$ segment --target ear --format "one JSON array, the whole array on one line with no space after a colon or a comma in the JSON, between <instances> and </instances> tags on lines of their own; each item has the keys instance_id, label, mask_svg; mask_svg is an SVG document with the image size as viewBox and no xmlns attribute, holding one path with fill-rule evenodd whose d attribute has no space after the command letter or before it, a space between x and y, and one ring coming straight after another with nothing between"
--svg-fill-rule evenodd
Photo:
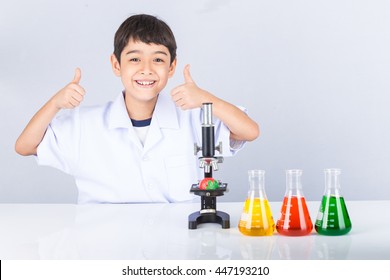
<instances>
[{"instance_id":1,"label":"ear","mask_svg":"<svg viewBox=\"0 0 390 280\"><path fill-rule=\"evenodd\" d=\"M169 68L169 70L168 77L170 78L174 75L176 67L177 61L176 57L173 62L171 64Z\"/></svg>"},{"instance_id":2,"label":"ear","mask_svg":"<svg viewBox=\"0 0 390 280\"><path fill-rule=\"evenodd\" d=\"M120 77L121 71L120 63L119 62L114 54L112 54L110 58L111 63L112 67L112 69L115 75L119 77Z\"/></svg>"}]
</instances>

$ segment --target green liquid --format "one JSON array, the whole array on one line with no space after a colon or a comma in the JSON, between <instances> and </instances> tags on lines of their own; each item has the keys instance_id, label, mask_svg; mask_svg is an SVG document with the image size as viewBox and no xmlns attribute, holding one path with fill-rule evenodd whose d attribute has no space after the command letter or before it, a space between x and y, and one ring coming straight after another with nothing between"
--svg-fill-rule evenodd
<instances>
[{"instance_id":1,"label":"green liquid","mask_svg":"<svg viewBox=\"0 0 390 280\"><path fill-rule=\"evenodd\" d=\"M315 225L315 229L319 234L324 235L331 235L329 236L342 235L346 234L352 229L351 221L349 217L347 209L343 197L327 196L323 196L321 204Z\"/></svg>"}]
</instances>

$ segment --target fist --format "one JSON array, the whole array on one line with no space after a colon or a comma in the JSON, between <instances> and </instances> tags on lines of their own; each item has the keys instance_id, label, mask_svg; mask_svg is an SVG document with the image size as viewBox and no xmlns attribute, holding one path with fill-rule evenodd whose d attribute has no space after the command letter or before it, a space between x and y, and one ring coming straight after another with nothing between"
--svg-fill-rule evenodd
<instances>
[{"instance_id":1,"label":"fist","mask_svg":"<svg viewBox=\"0 0 390 280\"><path fill-rule=\"evenodd\" d=\"M72 81L57 93L56 94L53 98L55 105L58 109L72 109L80 105L84 98L85 92L84 88L80 86L81 75L81 71L80 68L76 68L74 77Z\"/></svg>"}]
</instances>

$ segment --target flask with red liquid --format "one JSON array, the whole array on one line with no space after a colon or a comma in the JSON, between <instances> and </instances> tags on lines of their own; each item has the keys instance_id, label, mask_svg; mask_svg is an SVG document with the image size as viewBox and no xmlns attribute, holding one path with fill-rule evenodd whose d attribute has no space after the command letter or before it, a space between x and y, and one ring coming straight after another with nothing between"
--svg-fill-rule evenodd
<instances>
[{"instance_id":1,"label":"flask with red liquid","mask_svg":"<svg viewBox=\"0 0 390 280\"><path fill-rule=\"evenodd\" d=\"M302 236L310 234L313 230L313 226L304 196L301 182L302 170L296 169L286 170L286 191L281 210L280 218L277 222L276 227L277 231L280 235L291 236Z\"/></svg>"}]
</instances>

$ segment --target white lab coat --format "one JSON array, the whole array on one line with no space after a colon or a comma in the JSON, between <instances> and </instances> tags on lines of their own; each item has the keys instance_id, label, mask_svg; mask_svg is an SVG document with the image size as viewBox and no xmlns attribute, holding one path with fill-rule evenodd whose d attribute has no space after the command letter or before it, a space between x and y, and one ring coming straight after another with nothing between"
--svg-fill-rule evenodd
<instances>
[{"instance_id":1,"label":"white lab coat","mask_svg":"<svg viewBox=\"0 0 390 280\"><path fill-rule=\"evenodd\" d=\"M184 111L176 107L169 97L163 93L159 96L152 118L146 141L143 147L128 116L122 92L115 100L102 106L86 107L79 107L73 110L65 110L54 118L37 150L37 158L38 164L54 167L74 176L79 193L78 203L113 203L178 202L192 199L193 195L189 191L191 185L203 177L203 170L198 167L198 156L194 156L194 142L201 146L201 110L197 109ZM229 148L229 129L218 120L214 118L216 143L222 140L224 149L223 156L230 156L243 147L244 142L240 143L233 149Z\"/></svg>"}]
</instances>

